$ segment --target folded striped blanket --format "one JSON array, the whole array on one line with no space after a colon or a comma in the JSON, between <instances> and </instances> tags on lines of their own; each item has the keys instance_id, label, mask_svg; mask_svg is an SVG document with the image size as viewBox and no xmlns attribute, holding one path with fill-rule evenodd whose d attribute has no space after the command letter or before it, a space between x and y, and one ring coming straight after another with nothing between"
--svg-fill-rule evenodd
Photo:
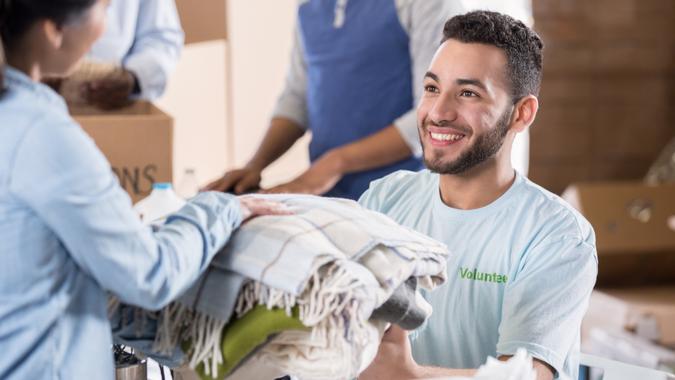
<instances>
[{"instance_id":1,"label":"folded striped blanket","mask_svg":"<svg viewBox=\"0 0 675 380\"><path fill-rule=\"evenodd\" d=\"M192 368L201 365L208 376L223 377L217 370L224 360L221 350L221 337L228 321L240 317L259 305L286 310L289 316L293 311L307 330L282 332L254 353L252 360L261 360L299 378L326 379L354 378L374 358L385 323L370 321L373 311L384 305L401 286L413 277L415 284L427 289L432 289L445 281L448 252L444 245L413 230L400 226L382 214L365 209L354 201L303 195L260 195L288 205L293 215L257 217L247 222L236 231L227 245L214 259L209 268L189 291L160 314L156 349L171 350L183 342L190 342L189 361Z\"/></svg>"}]
</instances>

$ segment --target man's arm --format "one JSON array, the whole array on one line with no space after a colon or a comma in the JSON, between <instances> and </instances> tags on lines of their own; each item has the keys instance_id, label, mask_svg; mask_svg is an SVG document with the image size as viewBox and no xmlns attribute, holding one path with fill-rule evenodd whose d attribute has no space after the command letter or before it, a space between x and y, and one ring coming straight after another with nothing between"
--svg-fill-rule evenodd
<instances>
[{"instance_id":1,"label":"man's arm","mask_svg":"<svg viewBox=\"0 0 675 380\"><path fill-rule=\"evenodd\" d=\"M247 166L253 166L261 170L265 168L275 161L291 148L294 143L304 135L306 130L291 120L283 118L273 118L267 131L259 147L252 158L248 161Z\"/></svg>"},{"instance_id":2,"label":"man's arm","mask_svg":"<svg viewBox=\"0 0 675 380\"><path fill-rule=\"evenodd\" d=\"M477 369L455 369L420 366L414 361L407 332L396 325L392 325L383 338L377 355L373 362L357 379L362 380L386 379L390 380L403 379L420 379L447 376L474 376ZM533 366L537 374L537 380L553 380L554 370L549 365L535 358ZM512 356L500 356L499 360L507 360Z\"/></svg>"},{"instance_id":3,"label":"man's arm","mask_svg":"<svg viewBox=\"0 0 675 380\"><path fill-rule=\"evenodd\" d=\"M205 188L205 190L216 191L232 191L237 194L252 190L257 190L261 180L261 174L263 170L287 151L288 151L297 140L304 135L305 130L290 119L280 118L273 118L267 131L262 141L255 154L243 168L228 171L224 176L209 184Z\"/></svg>"},{"instance_id":4,"label":"man's arm","mask_svg":"<svg viewBox=\"0 0 675 380\"><path fill-rule=\"evenodd\" d=\"M268 192L324 194L328 191L346 174L384 166L411 156L411 151L399 132L394 126L390 126L365 138L332 150L326 153L313 163L311 167L297 178L290 182L280 185L268 190Z\"/></svg>"},{"instance_id":5,"label":"man's arm","mask_svg":"<svg viewBox=\"0 0 675 380\"><path fill-rule=\"evenodd\" d=\"M258 189L261 181L261 174L263 170L289 150L298 139L304 135L308 124L306 97L307 78L306 67L299 31L296 25L291 54L284 87L273 110L270 125L262 141L255 154L244 167L228 171L220 178L208 184L204 190L221 191L232 191L238 194Z\"/></svg>"},{"instance_id":6,"label":"man's arm","mask_svg":"<svg viewBox=\"0 0 675 380\"><path fill-rule=\"evenodd\" d=\"M425 378L430 378L444 376L474 376L478 370L474 369L451 369L435 367L425 367L419 366L416 378L422 379ZM552 380L554 375L554 370L546 363L537 359L533 359L533 367L537 375L536 380ZM509 360L512 356L500 356L499 360L505 361Z\"/></svg>"}]
</instances>

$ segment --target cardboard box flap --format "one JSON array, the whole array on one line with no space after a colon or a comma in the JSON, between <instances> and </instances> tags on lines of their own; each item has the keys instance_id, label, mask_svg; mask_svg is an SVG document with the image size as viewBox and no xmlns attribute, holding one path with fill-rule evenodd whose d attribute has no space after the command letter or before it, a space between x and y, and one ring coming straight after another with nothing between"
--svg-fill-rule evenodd
<instances>
[{"instance_id":1,"label":"cardboard box flap","mask_svg":"<svg viewBox=\"0 0 675 380\"><path fill-rule=\"evenodd\" d=\"M216 40L227 39L227 13L225 0L177 0L176 3L181 22L185 35L185 44L195 43Z\"/></svg>"},{"instance_id":2,"label":"cardboard box flap","mask_svg":"<svg viewBox=\"0 0 675 380\"><path fill-rule=\"evenodd\" d=\"M675 253L675 231L670 228L668 221L675 213L675 184L651 186L636 182L607 182L603 183L580 183L571 185L562 196L583 214L592 224L596 233L598 254L622 253L671 252Z\"/></svg>"},{"instance_id":3,"label":"cardboard box flap","mask_svg":"<svg viewBox=\"0 0 675 380\"><path fill-rule=\"evenodd\" d=\"M640 336L667 345L675 345L675 286L662 286L658 287L647 287L595 290L591 302L593 307L599 310L605 316L604 325L620 325L623 329L636 332Z\"/></svg>"},{"instance_id":4,"label":"cardboard box flap","mask_svg":"<svg viewBox=\"0 0 675 380\"><path fill-rule=\"evenodd\" d=\"M151 103L146 101L136 101L123 108L107 111L91 106L75 106L71 105L69 108L69 113L74 117L80 118L81 117L104 117L127 116L148 116L159 115L163 117L169 117L168 115Z\"/></svg>"}]
</instances>

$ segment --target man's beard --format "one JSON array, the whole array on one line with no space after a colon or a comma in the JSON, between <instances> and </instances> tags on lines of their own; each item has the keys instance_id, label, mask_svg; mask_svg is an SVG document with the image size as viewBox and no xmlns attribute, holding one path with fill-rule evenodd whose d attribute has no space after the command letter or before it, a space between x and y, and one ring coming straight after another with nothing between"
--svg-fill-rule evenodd
<instances>
[{"instance_id":1,"label":"man's beard","mask_svg":"<svg viewBox=\"0 0 675 380\"><path fill-rule=\"evenodd\" d=\"M443 156L442 152L433 155L435 157L427 158L425 145L422 144L424 152L423 156L426 167L434 173L455 175L464 173L491 158L495 156L504 143L509 127L512 112L507 109L498 120L495 128L476 138L476 141L463 153L455 160L451 162L443 162ZM426 134L426 126L424 131Z\"/></svg>"}]
</instances>

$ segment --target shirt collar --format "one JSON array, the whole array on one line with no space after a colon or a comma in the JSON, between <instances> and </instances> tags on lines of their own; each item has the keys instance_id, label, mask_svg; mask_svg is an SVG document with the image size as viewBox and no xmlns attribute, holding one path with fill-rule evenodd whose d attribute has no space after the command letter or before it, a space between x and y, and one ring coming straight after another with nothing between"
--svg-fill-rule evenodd
<instances>
[{"instance_id":1,"label":"shirt collar","mask_svg":"<svg viewBox=\"0 0 675 380\"><path fill-rule=\"evenodd\" d=\"M440 176L439 174L435 174L435 186L433 187L434 195L433 205L434 209L439 210L439 214L446 218L454 218L458 216L466 217L475 216L477 217L491 215L495 212L502 210L502 208L507 206L512 198L518 193L518 188L527 180L517 171L515 170L515 178L513 183L505 193L489 204L479 208L466 210L453 208L448 206L442 201L439 184Z\"/></svg>"},{"instance_id":2,"label":"shirt collar","mask_svg":"<svg viewBox=\"0 0 675 380\"><path fill-rule=\"evenodd\" d=\"M40 82L36 82L24 73L12 67L6 65L4 68L4 77L5 83L9 90L14 90L28 92L44 101L48 102L50 104L61 108L67 112L67 106L63 98L48 86Z\"/></svg>"}]
</instances>

